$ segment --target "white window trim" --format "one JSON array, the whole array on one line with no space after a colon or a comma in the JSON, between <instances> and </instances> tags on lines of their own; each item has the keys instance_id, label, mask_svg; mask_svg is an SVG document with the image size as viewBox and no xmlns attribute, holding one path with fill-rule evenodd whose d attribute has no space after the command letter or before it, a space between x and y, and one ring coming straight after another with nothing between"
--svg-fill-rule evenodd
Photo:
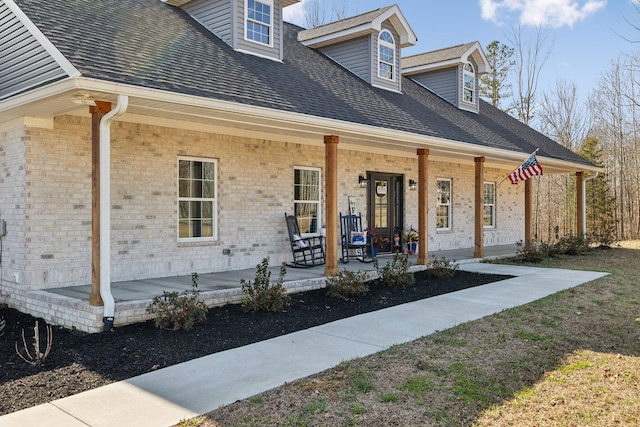
<instances>
[{"instance_id":1,"label":"white window trim","mask_svg":"<svg viewBox=\"0 0 640 427\"><path fill-rule=\"evenodd\" d=\"M386 30L382 30L378 36L378 60L377 73L379 78L386 80L395 82L396 80L397 63L396 52L395 39L390 31ZM388 47L392 50L393 54L393 62L388 62L382 60L380 55L382 46ZM387 77L380 74L380 64L383 63L391 66L392 70L392 78L390 79ZM381 37L384 33L388 33L393 41L392 43L382 40Z\"/></svg>"},{"instance_id":2,"label":"white window trim","mask_svg":"<svg viewBox=\"0 0 640 427\"><path fill-rule=\"evenodd\" d=\"M318 171L318 189L317 212L317 231L319 234L323 223L322 218L322 169L317 167L299 166L294 166L294 177L293 184L295 188L295 172L295 171L298 170ZM310 203L309 200L299 200L295 199L295 189L294 190L293 198L294 212L295 215L295 207L296 203ZM316 201L311 202L312 203Z\"/></svg>"},{"instance_id":3,"label":"white window trim","mask_svg":"<svg viewBox=\"0 0 640 427\"><path fill-rule=\"evenodd\" d=\"M217 159L198 157L178 156L177 162L176 181L177 206L176 207L176 222L177 226L176 233L177 241L181 243L190 242L212 242L218 240L218 179L219 175ZM214 198L181 198L179 194L180 176L179 164L180 160L213 163L215 168ZM213 217L212 220L213 224L212 237L192 237L184 238L180 237L180 212L179 207L180 201L189 201L192 200L210 200L213 202L212 213Z\"/></svg>"},{"instance_id":4,"label":"white window trim","mask_svg":"<svg viewBox=\"0 0 640 427\"><path fill-rule=\"evenodd\" d=\"M263 46L273 47L274 29L274 0L254 0L257 2L270 6L271 10L270 16L269 31L269 42L268 44L252 39L248 37L248 22L254 22L260 25L266 25L260 21L250 20L249 15L248 5L249 1L245 0L245 4L244 9L245 13L244 26L244 37L245 41Z\"/></svg>"},{"instance_id":5,"label":"white window trim","mask_svg":"<svg viewBox=\"0 0 640 427\"><path fill-rule=\"evenodd\" d=\"M476 92L476 79L475 68L472 63L468 63L463 66L462 97L463 101L469 104L475 104L477 95ZM471 91L471 101L465 100L465 92L467 89L465 83L465 79L467 76L472 77L473 81L473 88ZM472 72L467 70L467 66L471 68Z\"/></svg>"},{"instance_id":6,"label":"white window trim","mask_svg":"<svg viewBox=\"0 0 640 427\"><path fill-rule=\"evenodd\" d=\"M436 231L448 231L452 230L452 211L453 189L453 180L450 178L436 178L436 187L438 190L438 181L444 181L449 182L449 187L450 195L448 204L441 203L441 198L439 197L437 198L436 209ZM437 227L437 208L440 206L448 206L448 227L440 228Z\"/></svg>"},{"instance_id":7,"label":"white window trim","mask_svg":"<svg viewBox=\"0 0 640 427\"><path fill-rule=\"evenodd\" d=\"M483 194L484 192L484 186L489 184L493 186L493 203L486 203L483 196L483 228L488 229L496 229L496 217L497 193L496 195L497 188L496 183L487 181L483 183ZM484 225L484 206L493 206L492 214L492 225Z\"/></svg>"}]
</instances>

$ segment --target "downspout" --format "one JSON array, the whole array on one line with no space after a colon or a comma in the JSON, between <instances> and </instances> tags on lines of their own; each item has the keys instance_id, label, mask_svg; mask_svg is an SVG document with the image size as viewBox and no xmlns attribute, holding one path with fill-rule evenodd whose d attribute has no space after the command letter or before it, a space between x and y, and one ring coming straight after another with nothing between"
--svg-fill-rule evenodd
<instances>
[{"instance_id":1,"label":"downspout","mask_svg":"<svg viewBox=\"0 0 640 427\"><path fill-rule=\"evenodd\" d=\"M589 181L594 179L598 176L599 172L596 171L595 174L591 175L586 178L582 180L582 207L583 211L582 216L582 229L584 234L583 237L585 237L587 232L586 225L586 181Z\"/></svg>"},{"instance_id":2,"label":"downspout","mask_svg":"<svg viewBox=\"0 0 640 427\"><path fill-rule=\"evenodd\" d=\"M108 331L112 329L114 323L115 307L115 302L111 290L111 216L111 199L110 172L111 162L110 147L111 143L110 134L110 128L111 122L119 116L125 113L128 105L128 96L124 95L118 95L117 105L108 113L101 118L100 125L100 236L100 295L104 304L104 312L103 317L104 327L104 331Z\"/></svg>"}]
</instances>

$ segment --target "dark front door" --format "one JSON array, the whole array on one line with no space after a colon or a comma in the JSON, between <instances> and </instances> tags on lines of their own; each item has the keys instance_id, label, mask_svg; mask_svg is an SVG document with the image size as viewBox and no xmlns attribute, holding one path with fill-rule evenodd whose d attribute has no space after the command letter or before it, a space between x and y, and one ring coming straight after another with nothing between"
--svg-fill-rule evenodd
<instances>
[{"instance_id":1,"label":"dark front door","mask_svg":"<svg viewBox=\"0 0 640 427\"><path fill-rule=\"evenodd\" d=\"M403 175L374 172L368 172L368 226L376 228L375 236L387 240L383 242L378 239L378 252L391 252L393 249L394 235L401 232L403 224Z\"/></svg>"}]
</instances>

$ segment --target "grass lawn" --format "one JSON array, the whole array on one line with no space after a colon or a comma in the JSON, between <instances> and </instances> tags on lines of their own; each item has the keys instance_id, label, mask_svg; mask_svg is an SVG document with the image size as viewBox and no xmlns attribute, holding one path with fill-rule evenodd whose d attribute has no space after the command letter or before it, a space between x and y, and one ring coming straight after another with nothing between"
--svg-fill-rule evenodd
<instances>
[{"instance_id":1,"label":"grass lawn","mask_svg":"<svg viewBox=\"0 0 640 427\"><path fill-rule=\"evenodd\" d=\"M609 250L596 250L586 255L548 260L536 266L605 271L612 274L603 278L523 306L443 331L371 356L346 362L327 371L283 386L219 409L197 419L183 421L180 426L202 427L225 426L553 426L640 426L640 242L626 242L621 247Z\"/></svg>"}]
</instances>

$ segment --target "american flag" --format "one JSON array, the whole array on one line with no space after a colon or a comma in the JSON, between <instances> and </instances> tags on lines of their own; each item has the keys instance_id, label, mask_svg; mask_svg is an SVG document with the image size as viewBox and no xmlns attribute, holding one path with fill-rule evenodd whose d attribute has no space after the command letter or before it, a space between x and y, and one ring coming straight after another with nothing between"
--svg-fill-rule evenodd
<instances>
[{"instance_id":1,"label":"american flag","mask_svg":"<svg viewBox=\"0 0 640 427\"><path fill-rule=\"evenodd\" d=\"M520 181L523 181L534 176L541 176L543 173L542 166L538 162L536 157L534 153L508 176L512 184L516 184Z\"/></svg>"}]
</instances>

